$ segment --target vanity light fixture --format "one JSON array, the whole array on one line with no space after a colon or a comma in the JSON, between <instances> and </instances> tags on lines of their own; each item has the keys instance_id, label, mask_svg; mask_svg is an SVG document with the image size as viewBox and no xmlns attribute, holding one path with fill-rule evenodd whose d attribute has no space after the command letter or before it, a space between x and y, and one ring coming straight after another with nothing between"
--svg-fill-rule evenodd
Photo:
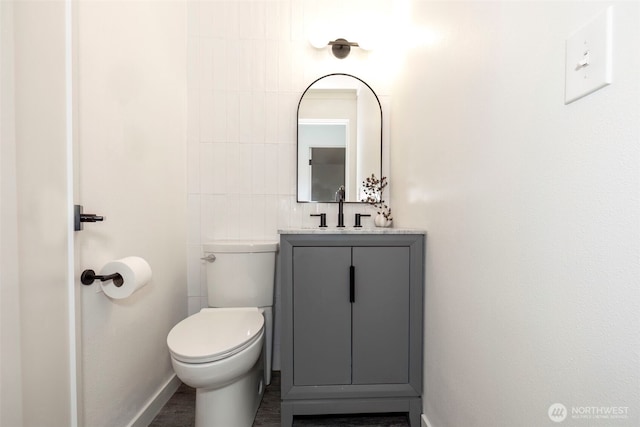
<instances>
[{"instance_id":1,"label":"vanity light fixture","mask_svg":"<svg viewBox=\"0 0 640 427\"><path fill-rule=\"evenodd\" d=\"M365 50L369 50L355 42L350 42L343 38L337 38L336 40L327 42L322 41L318 40L310 40L310 43L316 48L320 49L326 46L331 46L331 50L334 56L339 59L344 59L349 55L352 46L361 48Z\"/></svg>"}]
</instances>

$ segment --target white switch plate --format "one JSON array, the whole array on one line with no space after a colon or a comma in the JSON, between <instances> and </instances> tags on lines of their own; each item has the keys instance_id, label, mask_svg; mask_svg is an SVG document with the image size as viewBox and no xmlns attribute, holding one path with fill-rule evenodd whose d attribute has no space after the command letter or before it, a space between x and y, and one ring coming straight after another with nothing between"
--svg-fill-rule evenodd
<instances>
[{"instance_id":1,"label":"white switch plate","mask_svg":"<svg viewBox=\"0 0 640 427\"><path fill-rule=\"evenodd\" d=\"M613 5L609 7L584 26L569 37L566 41L566 69L565 104L568 104L612 83L612 29Z\"/></svg>"}]
</instances>

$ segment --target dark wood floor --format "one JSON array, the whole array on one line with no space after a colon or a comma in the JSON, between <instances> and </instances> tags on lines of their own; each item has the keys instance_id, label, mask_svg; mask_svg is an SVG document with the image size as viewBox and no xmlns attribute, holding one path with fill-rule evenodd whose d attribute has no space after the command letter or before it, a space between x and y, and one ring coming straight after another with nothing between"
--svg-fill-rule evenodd
<instances>
[{"instance_id":1,"label":"dark wood floor","mask_svg":"<svg viewBox=\"0 0 640 427\"><path fill-rule=\"evenodd\" d=\"M403 414L383 414L379 415L333 416L294 417L293 427L335 427L342 426L347 427L351 426L358 427L405 427L410 426L407 417ZM183 384L172 397L152 422L149 427L195 427L195 390ZM267 388L253 425L255 427L280 427L280 379L279 372L274 372L271 384Z\"/></svg>"}]
</instances>

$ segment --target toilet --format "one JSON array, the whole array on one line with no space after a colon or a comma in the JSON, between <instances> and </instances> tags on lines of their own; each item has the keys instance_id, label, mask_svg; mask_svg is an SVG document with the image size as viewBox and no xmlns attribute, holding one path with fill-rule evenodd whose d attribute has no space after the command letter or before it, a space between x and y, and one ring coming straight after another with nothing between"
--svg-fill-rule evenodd
<instances>
[{"instance_id":1,"label":"toilet","mask_svg":"<svg viewBox=\"0 0 640 427\"><path fill-rule=\"evenodd\" d=\"M273 327L273 293L278 242L234 241L221 241L203 245L208 295L208 307L180 322L172 328L167 338L173 369L182 382L196 389L196 427L251 427L265 388L270 382Z\"/></svg>"}]
</instances>

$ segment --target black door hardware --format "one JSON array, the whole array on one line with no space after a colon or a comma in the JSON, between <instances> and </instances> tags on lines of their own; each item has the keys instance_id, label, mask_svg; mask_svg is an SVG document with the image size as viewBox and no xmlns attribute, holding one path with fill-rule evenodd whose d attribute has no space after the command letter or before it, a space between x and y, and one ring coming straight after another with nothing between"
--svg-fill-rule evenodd
<instances>
[{"instance_id":1,"label":"black door hardware","mask_svg":"<svg viewBox=\"0 0 640 427\"><path fill-rule=\"evenodd\" d=\"M74 230L77 231L83 230L83 222L101 222L105 220L105 217L94 214L87 214L83 213L83 205L74 205Z\"/></svg>"}]
</instances>

